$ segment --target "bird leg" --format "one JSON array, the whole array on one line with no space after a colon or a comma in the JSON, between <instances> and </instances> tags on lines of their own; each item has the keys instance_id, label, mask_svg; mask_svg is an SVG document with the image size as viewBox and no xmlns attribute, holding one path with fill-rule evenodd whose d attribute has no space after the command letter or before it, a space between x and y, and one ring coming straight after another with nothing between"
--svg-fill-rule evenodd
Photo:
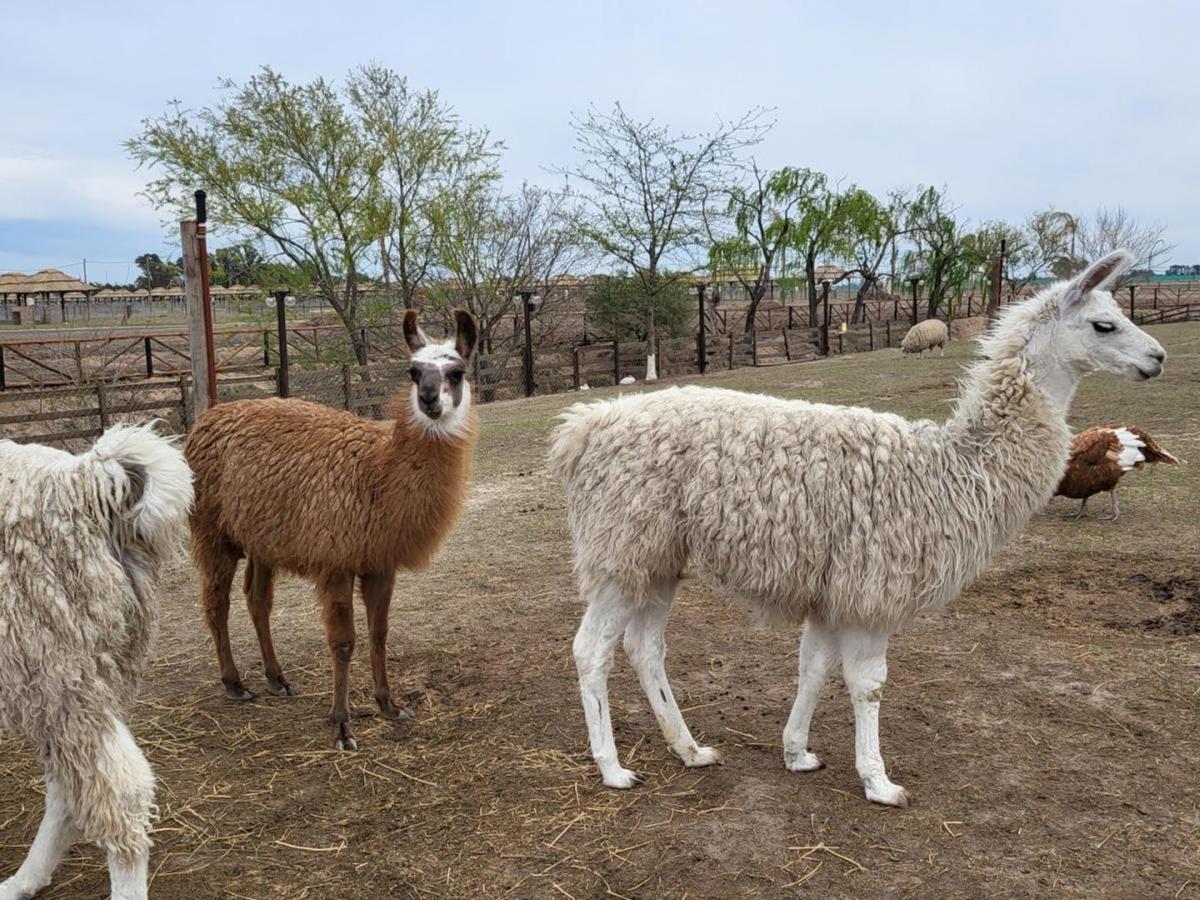
<instances>
[{"instance_id":1,"label":"bird leg","mask_svg":"<svg viewBox=\"0 0 1200 900\"><path fill-rule=\"evenodd\" d=\"M1110 503L1110 514L1101 518L1114 522L1118 521L1120 509L1115 489L1109 491Z\"/></svg>"},{"instance_id":2,"label":"bird leg","mask_svg":"<svg viewBox=\"0 0 1200 900\"><path fill-rule=\"evenodd\" d=\"M1076 511L1070 514L1070 518L1080 518L1085 516L1085 511L1088 498L1084 497L1081 501L1080 505Z\"/></svg>"}]
</instances>

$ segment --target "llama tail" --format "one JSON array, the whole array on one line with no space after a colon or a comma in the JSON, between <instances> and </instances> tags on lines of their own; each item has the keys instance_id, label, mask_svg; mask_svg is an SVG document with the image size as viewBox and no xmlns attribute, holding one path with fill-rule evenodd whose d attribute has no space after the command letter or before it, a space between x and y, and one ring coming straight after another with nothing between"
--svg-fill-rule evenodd
<instances>
[{"instance_id":1,"label":"llama tail","mask_svg":"<svg viewBox=\"0 0 1200 900\"><path fill-rule=\"evenodd\" d=\"M591 433L599 417L595 414L597 407L603 405L594 403L588 404L580 403L574 405L560 415L561 422L552 433L551 444L548 456L548 466L551 472L564 482L570 481L573 477L579 462L586 451Z\"/></svg>"},{"instance_id":2,"label":"llama tail","mask_svg":"<svg viewBox=\"0 0 1200 900\"><path fill-rule=\"evenodd\" d=\"M193 499L192 475L176 439L161 436L155 432L153 422L142 425L118 425L108 428L84 457L98 463L103 473L96 486L117 519L115 532L126 539L141 543L164 555L182 542Z\"/></svg>"}]
</instances>

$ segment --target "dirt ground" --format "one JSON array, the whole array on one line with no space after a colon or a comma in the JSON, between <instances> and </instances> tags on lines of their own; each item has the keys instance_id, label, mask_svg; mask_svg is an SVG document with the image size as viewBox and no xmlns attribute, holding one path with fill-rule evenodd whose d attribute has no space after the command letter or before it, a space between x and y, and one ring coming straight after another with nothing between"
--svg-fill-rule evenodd
<instances>
[{"instance_id":1,"label":"dirt ground","mask_svg":"<svg viewBox=\"0 0 1200 900\"><path fill-rule=\"evenodd\" d=\"M631 670L620 655L610 682L618 747L646 783L627 793L603 788L589 757L569 646L581 609L572 584L562 492L545 472L544 447L554 415L577 395L487 406L469 510L441 558L426 572L400 579L392 615L392 688L418 710L415 719L395 724L376 717L361 634L352 678L359 751L339 754L328 747L329 659L307 583L285 579L276 595L276 647L299 696L234 703L222 694L190 567L181 561L164 578L162 637L131 726L158 774L160 813L152 861L151 896L162 898L523 897L766 897L808 892L825 896L1200 896L1200 468L1195 463L1130 474L1123 483L1121 522L1066 519L1072 503L1054 501L957 605L894 638L880 726L889 771L915 798L907 811L867 804L854 771L852 712L839 678L827 685L809 740L828 767L810 775L785 771L780 740L794 690L798 633L763 630L701 577L685 582L669 628L668 670L696 737L722 749L724 766L685 770L668 753ZM709 377L707 383L942 418L971 345L957 341L945 359L903 360L897 350ZM1151 328L1171 353L1165 378L1141 385L1098 376L1085 382L1073 410L1073 425L1136 421L1182 459L1200 461L1200 324ZM42 783L27 747L0 740L0 874L16 869L41 817ZM75 849L45 897L96 897L108 889L102 856L92 847ZM234 649L250 689L265 683L249 619L235 603Z\"/></svg>"}]
</instances>

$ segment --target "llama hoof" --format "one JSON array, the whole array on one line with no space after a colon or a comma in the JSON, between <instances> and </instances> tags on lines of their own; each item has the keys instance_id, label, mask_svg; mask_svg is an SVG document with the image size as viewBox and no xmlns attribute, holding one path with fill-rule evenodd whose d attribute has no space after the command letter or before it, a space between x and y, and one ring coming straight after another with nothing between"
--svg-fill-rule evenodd
<instances>
[{"instance_id":1,"label":"llama hoof","mask_svg":"<svg viewBox=\"0 0 1200 900\"><path fill-rule=\"evenodd\" d=\"M899 808L908 808L910 800L909 795L903 787L888 782L884 785L878 787L867 785L865 793L868 800L874 803Z\"/></svg>"},{"instance_id":2,"label":"llama hoof","mask_svg":"<svg viewBox=\"0 0 1200 900\"><path fill-rule=\"evenodd\" d=\"M227 696L232 699L242 701L249 701L256 699L256 694L250 691L244 686L240 680L222 680Z\"/></svg>"},{"instance_id":3,"label":"llama hoof","mask_svg":"<svg viewBox=\"0 0 1200 900\"><path fill-rule=\"evenodd\" d=\"M605 786L617 789L629 789L640 783L643 779L636 772L618 766L607 772L602 772L602 779Z\"/></svg>"},{"instance_id":4,"label":"llama hoof","mask_svg":"<svg viewBox=\"0 0 1200 900\"><path fill-rule=\"evenodd\" d=\"M280 675L275 677L268 676L268 689L274 696L295 696L297 692L289 683L284 676Z\"/></svg>"},{"instance_id":5,"label":"llama hoof","mask_svg":"<svg viewBox=\"0 0 1200 900\"><path fill-rule=\"evenodd\" d=\"M0 883L0 900L28 900L36 895L45 885L36 885L28 884L18 880L19 876L15 875Z\"/></svg>"},{"instance_id":6,"label":"llama hoof","mask_svg":"<svg viewBox=\"0 0 1200 900\"><path fill-rule=\"evenodd\" d=\"M357 742L351 735L350 737L338 738L334 744L334 749L340 751L357 751Z\"/></svg>"},{"instance_id":7,"label":"llama hoof","mask_svg":"<svg viewBox=\"0 0 1200 900\"><path fill-rule=\"evenodd\" d=\"M333 726L333 738L334 748L339 751L352 751L357 750L357 743L352 734L348 723L335 723Z\"/></svg>"},{"instance_id":8,"label":"llama hoof","mask_svg":"<svg viewBox=\"0 0 1200 900\"><path fill-rule=\"evenodd\" d=\"M410 707L397 707L392 704L387 707L381 708L380 713L381 716L390 720L399 721L410 719L415 716L414 710Z\"/></svg>"},{"instance_id":9,"label":"llama hoof","mask_svg":"<svg viewBox=\"0 0 1200 900\"><path fill-rule=\"evenodd\" d=\"M806 750L801 752L785 751L785 764L788 770L795 772L812 772L824 768L824 764L817 755Z\"/></svg>"},{"instance_id":10,"label":"llama hoof","mask_svg":"<svg viewBox=\"0 0 1200 900\"><path fill-rule=\"evenodd\" d=\"M693 768L721 764L722 759L718 749L711 747L694 747L690 752L679 755L686 767Z\"/></svg>"}]
</instances>

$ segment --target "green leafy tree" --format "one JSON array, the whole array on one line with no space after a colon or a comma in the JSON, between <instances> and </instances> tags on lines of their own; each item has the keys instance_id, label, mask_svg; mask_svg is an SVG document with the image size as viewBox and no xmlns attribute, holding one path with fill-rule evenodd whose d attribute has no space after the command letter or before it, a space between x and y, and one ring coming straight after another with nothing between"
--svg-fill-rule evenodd
<instances>
[{"instance_id":1,"label":"green leafy tree","mask_svg":"<svg viewBox=\"0 0 1200 900\"><path fill-rule=\"evenodd\" d=\"M596 277L585 296L584 303L589 317L598 331L618 339L645 341L650 334L664 332L673 337L684 336L689 332L692 301L688 297L687 282L676 273L666 273L676 277L665 278L651 297L647 297L644 279L626 274ZM648 331L646 323L645 309L648 302L654 303L655 332Z\"/></svg>"},{"instance_id":2,"label":"green leafy tree","mask_svg":"<svg viewBox=\"0 0 1200 900\"><path fill-rule=\"evenodd\" d=\"M667 269L669 263L697 253L703 242L703 207L705 198L720 185L741 149L758 142L769 125L763 123L764 111L756 108L732 123L722 123L706 134L679 134L651 120L637 121L617 103L607 114L594 108L573 120L576 149L582 162L565 173L587 187L584 196L591 212L585 223L585 236L605 255L617 261L640 282L644 334L655 334L659 293L673 291L676 282L686 274L687 268ZM657 366L652 342L648 343L646 380L657 379Z\"/></svg>"},{"instance_id":3,"label":"green leafy tree","mask_svg":"<svg viewBox=\"0 0 1200 900\"><path fill-rule=\"evenodd\" d=\"M137 289L149 289L169 287L179 284L182 273L180 266L175 263L164 260L156 253L146 253L135 258L135 264L142 272L134 284Z\"/></svg>"},{"instance_id":4,"label":"green leafy tree","mask_svg":"<svg viewBox=\"0 0 1200 900\"><path fill-rule=\"evenodd\" d=\"M388 221L387 233L380 238L380 258L385 282L395 281L405 308L414 308L418 292L423 288L435 265L433 210L441 196L473 196L499 178L497 163L502 144L491 141L487 131L468 128L434 90L412 90L404 77L383 66L375 64L362 67L349 78L349 96L369 135L384 159L380 170Z\"/></svg>"},{"instance_id":5,"label":"green leafy tree","mask_svg":"<svg viewBox=\"0 0 1200 900\"><path fill-rule=\"evenodd\" d=\"M897 243L907 232L907 218L908 200L904 191L893 191L884 203L864 189L853 188L847 192L843 202L844 223L841 243L849 274L857 274L860 281L852 314L852 323L863 319L866 298L878 292L884 265L894 253Z\"/></svg>"},{"instance_id":6,"label":"green leafy tree","mask_svg":"<svg viewBox=\"0 0 1200 900\"><path fill-rule=\"evenodd\" d=\"M753 331L758 307L766 294L777 258L789 239L797 208L804 202L813 173L806 170L788 167L768 172L760 170L756 161L752 160L749 178L746 182L725 189L724 222L716 222L717 232L713 230L715 216L705 215L710 242L708 266L711 274L732 274L746 292L749 299L745 321L745 333Z\"/></svg>"},{"instance_id":7,"label":"green leafy tree","mask_svg":"<svg viewBox=\"0 0 1200 900\"><path fill-rule=\"evenodd\" d=\"M803 261L808 302L810 323L817 321L819 300L816 275L816 268L822 257L843 255L848 209L847 198L853 194L853 188L842 192L836 185L831 187L825 174L802 168L797 186L798 202L795 212L795 224L789 230L788 244L797 251Z\"/></svg>"},{"instance_id":8,"label":"green leafy tree","mask_svg":"<svg viewBox=\"0 0 1200 900\"><path fill-rule=\"evenodd\" d=\"M349 333L354 355L360 364L367 363L367 347L359 328L362 268L389 224L389 210L379 185L383 156L364 126L333 85L322 79L296 85L266 66L243 84L222 80L223 98L214 105L190 113L174 103L164 115L143 121L142 132L124 145L133 158L159 174L147 184L146 194L157 207L187 216L194 187L207 188L212 222L246 238L264 241L300 271L335 311Z\"/></svg>"},{"instance_id":9,"label":"green leafy tree","mask_svg":"<svg viewBox=\"0 0 1200 900\"><path fill-rule=\"evenodd\" d=\"M964 226L956 217L956 212L949 202L944 190L929 187L921 189L909 207L909 228L913 247L907 255L905 268L909 277L921 277L927 298L926 318L935 318L946 298L963 285L972 260Z\"/></svg>"}]
</instances>

